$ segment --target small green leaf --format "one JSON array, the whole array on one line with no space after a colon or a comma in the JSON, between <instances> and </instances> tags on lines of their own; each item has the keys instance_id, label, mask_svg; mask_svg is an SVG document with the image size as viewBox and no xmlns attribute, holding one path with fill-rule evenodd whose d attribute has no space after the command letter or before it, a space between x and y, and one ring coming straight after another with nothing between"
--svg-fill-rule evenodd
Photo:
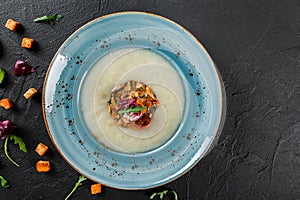
<instances>
[{"instance_id":1,"label":"small green leaf","mask_svg":"<svg viewBox=\"0 0 300 200\"><path fill-rule=\"evenodd\" d=\"M150 199L154 199L154 197L158 194L156 192L154 193L150 196Z\"/></svg>"},{"instance_id":2,"label":"small green leaf","mask_svg":"<svg viewBox=\"0 0 300 200\"><path fill-rule=\"evenodd\" d=\"M83 181L87 180L87 178L82 175L80 175L77 182L72 190L69 194L65 199L66 200L74 193L79 186L81 186Z\"/></svg>"},{"instance_id":3,"label":"small green leaf","mask_svg":"<svg viewBox=\"0 0 300 200\"><path fill-rule=\"evenodd\" d=\"M160 192L160 199L162 200L164 196L168 193L168 190L163 190L165 191Z\"/></svg>"},{"instance_id":4,"label":"small green leaf","mask_svg":"<svg viewBox=\"0 0 300 200\"><path fill-rule=\"evenodd\" d=\"M143 110L147 109L147 106L144 106L140 107L142 106L138 106L136 107L130 108L119 111L118 110L118 114L123 114L132 112L137 113Z\"/></svg>"},{"instance_id":5,"label":"small green leaf","mask_svg":"<svg viewBox=\"0 0 300 200\"><path fill-rule=\"evenodd\" d=\"M0 66L0 86L3 81L5 77L5 72Z\"/></svg>"},{"instance_id":6,"label":"small green leaf","mask_svg":"<svg viewBox=\"0 0 300 200\"><path fill-rule=\"evenodd\" d=\"M11 186L8 185L8 181L2 176L0 176L1 185L3 188L7 188Z\"/></svg>"},{"instance_id":7,"label":"small green leaf","mask_svg":"<svg viewBox=\"0 0 300 200\"><path fill-rule=\"evenodd\" d=\"M88 179L82 175L80 175L78 180L78 184L82 185L81 184L82 182Z\"/></svg>"},{"instance_id":8,"label":"small green leaf","mask_svg":"<svg viewBox=\"0 0 300 200\"><path fill-rule=\"evenodd\" d=\"M157 196L159 196L160 200L162 200L167 193L171 193L174 194L174 200L178 200L178 198L177 193L173 190L167 190L167 189L160 192L157 192L153 193L150 197L150 199L153 199Z\"/></svg>"},{"instance_id":9,"label":"small green leaf","mask_svg":"<svg viewBox=\"0 0 300 200\"><path fill-rule=\"evenodd\" d=\"M56 15L56 21L58 21L64 17L61 15Z\"/></svg>"},{"instance_id":10,"label":"small green leaf","mask_svg":"<svg viewBox=\"0 0 300 200\"><path fill-rule=\"evenodd\" d=\"M49 20L49 17L48 16L45 16L41 17L34 19L34 22L40 22Z\"/></svg>"},{"instance_id":11,"label":"small green leaf","mask_svg":"<svg viewBox=\"0 0 300 200\"><path fill-rule=\"evenodd\" d=\"M8 136L10 140L14 140L14 144L18 144L20 150L26 153L27 153L26 145L22 139L22 138L15 135L10 135Z\"/></svg>"},{"instance_id":12,"label":"small green leaf","mask_svg":"<svg viewBox=\"0 0 300 200\"><path fill-rule=\"evenodd\" d=\"M35 19L32 21L37 22L45 22L53 24L56 22L54 21L58 21L64 17L62 15L52 14L54 15L46 16L46 15Z\"/></svg>"}]
</instances>

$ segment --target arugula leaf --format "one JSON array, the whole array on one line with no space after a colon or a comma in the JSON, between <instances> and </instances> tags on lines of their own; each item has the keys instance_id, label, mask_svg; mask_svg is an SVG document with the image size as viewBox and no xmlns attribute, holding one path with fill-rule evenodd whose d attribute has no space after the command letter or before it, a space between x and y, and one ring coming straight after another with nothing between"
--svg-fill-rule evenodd
<instances>
[{"instance_id":1,"label":"arugula leaf","mask_svg":"<svg viewBox=\"0 0 300 200\"><path fill-rule=\"evenodd\" d=\"M137 113L143 110L147 109L147 106L141 106L143 107L139 106L137 107L135 107L131 108L133 107L119 111L118 110L118 114L130 113L131 112Z\"/></svg>"},{"instance_id":2,"label":"arugula leaf","mask_svg":"<svg viewBox=\"0 0 300 200\"><path fill-rule=\"evenodd\" d=\"M14 140L14 144L18 144L19 145L19 149L24 152L27 153L26 145L22 139L22 138L15 135L10 135L8 136L10 140Z\"/></svg>"},{"instance_id":3,"label":"arugula leaf","mask_svg":"<svg viewBox=\"0 0 300 200\"><path fill-rule=\"evenodd\" d=\"M79 186L81 186L83 181L87 180L87 178L82 175L80 175L78 180L74 187L67 197L64 199L66 200L74 193Z\"/></svg>"},{"instance_id":4,"label":"arugula leaf","mask_svg":"<svg viewBox=\"0 0 300 200\"><path fill-rule=\"evenodd\" d=\"M55 12L55 14L48 16L45 15L45 16L40 17L33 20L35 22L47 22L53 24L55 24L55 21L58 21L64 17L61 15L57 15Z\"/></svg>"},{"instance_id":5,"label":"arugula leaf","mask_svg":"<svg viewBox=\"0 0 300 200\"><path fill-rule=\"evenodd\" d=\"M6 156L12 163L18 167L21 166L13 160L9 155L7 149L8 149L7 145L9 137L6 137L5 140L4 147L4 151Z\"/></svg>"},{"instance_id":6,"label":"arugula leaf","mask_svg":"<svg viewBox=\"0 0 300 200\"><path fill-rule=\"evenodd\" d=\"M0 86L2 84L5 78L5 72L0 66Z\"/></svg>"},{"instance_id":7,"label":"arugula leaf","mask_svg":"<svg viewBox=\"0 0 300 200\"><path fill-rule=\"evenodd\" d=\"M159 196L160 200L162 200L167 193L173 193L174 195L174 200L178 200L178 198L177 193L173 190L169 190L167 189L160 192L157 192L153 193L150 197L150 199L153 199L157 196Z\"/></svg>"},{"instance_id":8,"label":"arugula leaf","mask_svg":"<svg viewBox=\"0 0 300 200\"><path fill-rule=\"evenodd\" d=\"M26 145L22 139L22 138L15 135L9 134L11 135L8 135L5 139L4 147L4 151L6 156L12 163L18 167L21 166L17 163L9 156L8 152L8 148L7 144L9 139L12 140L14 140L14 144L18 144L19 145L19 149L24 152L26 153L27 152Z\"/></svg>"},{"instance_id":9,"label":"arugula leaf","mask_svg":"<svg viewBox=\"0 0 300 200\"><path fill-rule=\"evenodd\" d=\"M7 188L11 186L8 185L8 181L2 176L0 176L1 185L3 188Z\"/></svg>"}]
</instances>

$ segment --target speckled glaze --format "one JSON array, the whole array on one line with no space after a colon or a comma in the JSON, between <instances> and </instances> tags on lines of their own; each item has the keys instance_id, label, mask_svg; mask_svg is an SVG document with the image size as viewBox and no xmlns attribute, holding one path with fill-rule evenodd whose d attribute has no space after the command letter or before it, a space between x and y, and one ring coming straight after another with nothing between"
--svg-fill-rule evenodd
<instances>
[{"instance_id":1,"label":"speckled glaze","mask_svg":"<svg viewBox=\"0 0 300 200\"><path fill-rule=\"evenodd\" d=\"M186 29L167 19L153 14L137 12L123 12L109 15L96 19L82 27L69 37L55 55L50 65L45 81L43 91L43 109L46 126L50 137L57 149L68 163L75 169L90 179L108 186L123 189L147 189L165 184L181 176L189 170L206 155L216 141L223 125L226 105L223 85L218 72L211 58L199 42ZM106 54L118 49L133 47L150 49L167 59L182 78L186 98L186 102L182 122L173 137L161 147L148 152L137 154L125 154L112 151L99 144L90 134L80 113L80 88L86 74L93 65Z\"/></svg>"}]
</instances>

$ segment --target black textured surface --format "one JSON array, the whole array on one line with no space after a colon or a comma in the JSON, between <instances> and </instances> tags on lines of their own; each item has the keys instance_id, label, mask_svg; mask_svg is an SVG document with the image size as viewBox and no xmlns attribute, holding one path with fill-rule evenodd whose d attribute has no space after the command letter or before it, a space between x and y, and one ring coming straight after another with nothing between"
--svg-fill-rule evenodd
<instances>
[{"instance_id":1,"label":"black textured surface","mask_svg":"<svg viewBox=\"0 0 300 200\"><path fill-rule=\"evenodd\" d=\"M300 45L300 2L296 0L239 1L199 0L147 0L143 1L133 0L96 0L40 1L0 0L0 64L9 74L9 84L4 88L0 88L0 98L10 98L14 103L16 108L6 111L0 107L0 118L12 120L18 127L16 133L22 136L26 142L29 152L26 154L19 151L11 142L9 147L12 157L21 165L20 169L14 166L4 156L2 140L0 143L0 174L6 177L11 185L9 189L0 188L0 199L64 199L77 180L78 174L63 160L50 141L43 121L40 95L31 100L24 100L23 93L30 87L35 87L41 92L46 71L51 60L56 51L66 38L77 29L94 18L113 12L130 10L147 11L162 15L171 19L186 27L203 43L218 66L226 87L228 106L226 122L217 146L191 171L179 179L165 186L176 190L182 200L210 199L300 199ZM124 191L103 187L103 194L92 196L89 191L90 181L86 181L72 197L72 199L98 199L119 200L126 199L147 200L153 190L141 191ZM34 152L34 148L40 141L50 146L50 152L42 158L51 162L52 168L51 173L36 173L34 164L41 158ZM16 59L23 59L37 68L36 73L18 78L13 75L13 67ZM64 18L53 26L48 24L36 24L32 20L39 16L53 13L63 14ZM14 33L3 27L8 17L20 21L23 27L22 33ZM19 47L23 36L34 38L37 42L37 49L27 50Z\"/></svg>"}]
</instances>

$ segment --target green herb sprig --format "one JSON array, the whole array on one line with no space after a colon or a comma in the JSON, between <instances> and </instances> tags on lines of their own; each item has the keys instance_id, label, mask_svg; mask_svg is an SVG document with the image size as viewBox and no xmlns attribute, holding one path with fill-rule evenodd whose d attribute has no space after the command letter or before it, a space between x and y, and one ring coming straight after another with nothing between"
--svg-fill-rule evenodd
<instances>
[{"instance_id":1,"label":"green herb sprig","mask_svg":"<svg viewBox=\"0 0 300 200\"><path fill-rule=\"evenodd\" d=\"M8 181L2 176L0 176L1 185L3 188L7 188L11 186L8 185Z\"/></svg>"},{"instance_id":2,"label":"green herb sprig","mask_svg":"<svg viewBox=\"0 0 300 200\"><path fill-rule=\"evenodd\" d=\"M83 181L87 180L87 178L82 175L80 175L77 182L72 190L69 194L65 199L66 200L76 191L79 186L81 186Z\"/></svg>"},{"instance_id":3,"label":"green herb sprig","mask_svg":"<svg viewBox=\"0 0 300 200\"><path fill-rule=\"evenodd\" d=\"M6 74L4 70L0 67L0 87L2 83L3 85L3 81L4 83L5 81Z\"/></svg>"},{"instance_id":4,"label":"green herb sprig","mask_svg":"<svg viewBox=\"0 0 300 200\"><path fill-rule=\"evenodd\" d=\"M14 144L18 144L20 150L26 153L27 152L26 145L22 139L22 138L15 135L11 135L13 134L9 135L5 138L4 147L4 151L6 156L12 163L18 167L21 166L17 163L9 156L8 151L8 140L13 140L14 142Z\"/></svg>"},{"instance_id":5,"label":"green herb sprig","mask_svg":"<svg viewBox=\"0 0 300 200\"><path fill-rule=\"evenodd\" d=\"M147 109L147 106L141 106L143 107L139 106L136 106L138 107L133 107L126 109L126 108L123 110L118 111L118 114L123 114L132 112L137 113L138 113L143 110Z\"/></svg>"},{"instance_id":6,"label":"green herb sprig","mask_svg":"<svg viewBox=\"0 0 300 200\"><path fill-rule=\"evenodd\" d=\"M35 19L32 21L37 22L46 22L51 24L55 24L55 21L58 21L64 17L62 15L54 14L53 15L47 16L46 15Z\"/></svg>"},{"instance_id":7,"label":"green herb sprig","mask_svg":"<svg viewBox=\"0 0 300 200\"><path fill-rule=\"evenodd\" d=\"M153 193L150 197L150 199L153 199L157 196L159 196L160 200L161 200L163 199L165 195L169 193L174 194L174 200L178 200L178 196L176 192L173 190L169 190L167 189L160 192L157 192Z\"/></svg>"}]
</instances>

